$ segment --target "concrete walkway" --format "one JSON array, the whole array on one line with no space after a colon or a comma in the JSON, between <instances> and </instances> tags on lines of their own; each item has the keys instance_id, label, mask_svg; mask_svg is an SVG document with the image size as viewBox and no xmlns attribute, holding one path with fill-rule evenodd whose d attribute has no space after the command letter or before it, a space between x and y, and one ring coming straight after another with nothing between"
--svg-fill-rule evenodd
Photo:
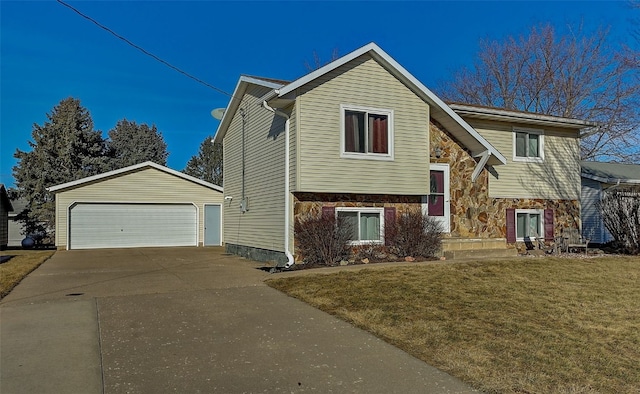
<instances>
[{"instance_id":1,"label":"concrete walkway","mask_svg":"<svg viewBox=\"0 0 640 394\"><path fill-rule=\"evenodd\" d=\"M224 254L221 248L152 248L58 252L29 276L0 303L0 393L201 393L314 392L401 393L470 393L474 391L463 383L365 332L268 287L262 282L270 275L258 263Z\"/></svg>"}]
</instances>

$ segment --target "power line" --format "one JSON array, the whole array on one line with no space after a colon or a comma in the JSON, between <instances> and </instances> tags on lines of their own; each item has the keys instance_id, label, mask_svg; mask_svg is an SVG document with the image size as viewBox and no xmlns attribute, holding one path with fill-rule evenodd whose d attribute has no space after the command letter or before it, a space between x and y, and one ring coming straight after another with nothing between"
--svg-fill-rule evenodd
<instances>
[{"instance_id":1,"label":"power line","mask_svg":"<svg viewBox=\"0 0 640 394\"><path fill-rule=\"evenodd\" d=\"M132 42L126 38L120 35L108 27L104 25L70 5L61 0L55 0L60 4L70 9L82 17L88 20L109 33L148 56L170 68L199 83L218 92L233 98L233 95L202 80L180 69Z\"/></svg>"}]
</instances>

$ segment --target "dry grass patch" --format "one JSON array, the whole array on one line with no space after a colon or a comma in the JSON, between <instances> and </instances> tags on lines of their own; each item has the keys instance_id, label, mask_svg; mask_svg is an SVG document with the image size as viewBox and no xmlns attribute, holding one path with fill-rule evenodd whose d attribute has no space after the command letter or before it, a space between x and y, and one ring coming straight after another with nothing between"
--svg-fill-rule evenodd
<instances>
[{"instance_id":1,"label":"dry grass patch","mask_svg":"<svg viewBox=\"0 0 640 394\"><path fill-rule=\"evenodd\" d=\"M34 270L55 253L55 251L12 250L2 251L2 256L14 256L0 265L0 299L4 297L26 276Z\"/></svg>"},{"instance_id":2,"label":"dry grass patch","mask_svg":"<svg viewBox=\"0 0 640 394\"><path fill-rule=\"evenodd\" d=\"M460 378L483 391L497 393L640 393L640 257L616 257L584 260L544 258L507 261L424 265L296 277L270 280L269 285L369 331L424 361Z\"/></svg>"}]
</instances>

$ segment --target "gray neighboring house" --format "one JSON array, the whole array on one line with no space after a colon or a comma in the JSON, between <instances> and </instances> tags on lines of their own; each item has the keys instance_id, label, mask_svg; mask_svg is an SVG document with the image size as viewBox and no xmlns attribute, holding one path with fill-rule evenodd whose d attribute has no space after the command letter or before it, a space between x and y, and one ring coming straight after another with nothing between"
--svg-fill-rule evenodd
<instances>
[{"instance_id":1,"label":"gray neighboring house","mask_svg":"<svg viewBox=\"0 0 640 394\"><path fill-rule=\"evenodd\" d=\"M27 200L23 198L19 198L11 201L11 203L14 209L12 213L11 211L8 216L8 247L21 247L21 243L25 236L23 232L24 226L22 222L18 221L18 216L22 211L26 209L27 205Z\"/></svg>"},{"instance_id":2,"label":"gray neighboring house","mask_svg":"<svg viewBox=\"0 0 640 394\"><path fill-rule=\"evenodd\" d=\"M581 197L582 215L583 235L591 240L592 243L602 244L614 240L609 231L605 228L599 205L604 192L608 189L620 185L634 185L640 187L640 165L628 164L593 162L583 161L581 164Z\"/></svg>"},{"instance_id":3,"label":"gray neighboring house","mask_svg":"<svg viewBox=\"0 0 640 394\"><path fill-rule=\"evenodd\" d=\"M14 210L12 205L7 194L4 184L0 184L0 249L4 250L8 244L8 218L9 212L12 212Z\"/></svg>"}]
</instances>

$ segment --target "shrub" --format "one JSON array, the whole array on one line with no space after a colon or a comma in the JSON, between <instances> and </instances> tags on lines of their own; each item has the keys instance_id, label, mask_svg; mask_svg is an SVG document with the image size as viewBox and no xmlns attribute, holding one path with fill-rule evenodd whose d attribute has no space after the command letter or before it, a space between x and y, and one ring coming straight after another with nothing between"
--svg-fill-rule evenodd
<instances>
[{"instance_id":1,"label":"shrub","mask_svg":"<svg viewBox=\"0 0 640 394\"><path fill-rule=\"evenodd\" d=\"M442 231L440 224L435 218L424 215L419 211L410 211L399 215L395 223L385 223L385 235L386 241L389 246L390 251L400 257L412 256L413 257L433 257L437 255L441 249Z\"/></svg>"},{"instance_id":2,"label":"shrub","mask_svg":"<svg viewBox=\"0 0 640 394\"><path fill-rule=\"evenodd\" d=\"M611 188L605 192L600 206L605 227L611 233L620 249L628 253L635 254L640 254L640 188L625 187Z\"/></svg>"},{"instance_id":3,"label":"shrub","mask_svg":"<svg viewBox=\"0 0 640 394\"><path fill-rule=\"evenodd\" d=\"M294 226L296 241L296 249L302 257L305 264L314 265L323 265L330 266L337 265L340 261L349 257L350 253L350 237L353 231L348 224L332 215L323 215L319 217L308 216L303 218L296 218Z\"/></svg>"}]
</instances>

